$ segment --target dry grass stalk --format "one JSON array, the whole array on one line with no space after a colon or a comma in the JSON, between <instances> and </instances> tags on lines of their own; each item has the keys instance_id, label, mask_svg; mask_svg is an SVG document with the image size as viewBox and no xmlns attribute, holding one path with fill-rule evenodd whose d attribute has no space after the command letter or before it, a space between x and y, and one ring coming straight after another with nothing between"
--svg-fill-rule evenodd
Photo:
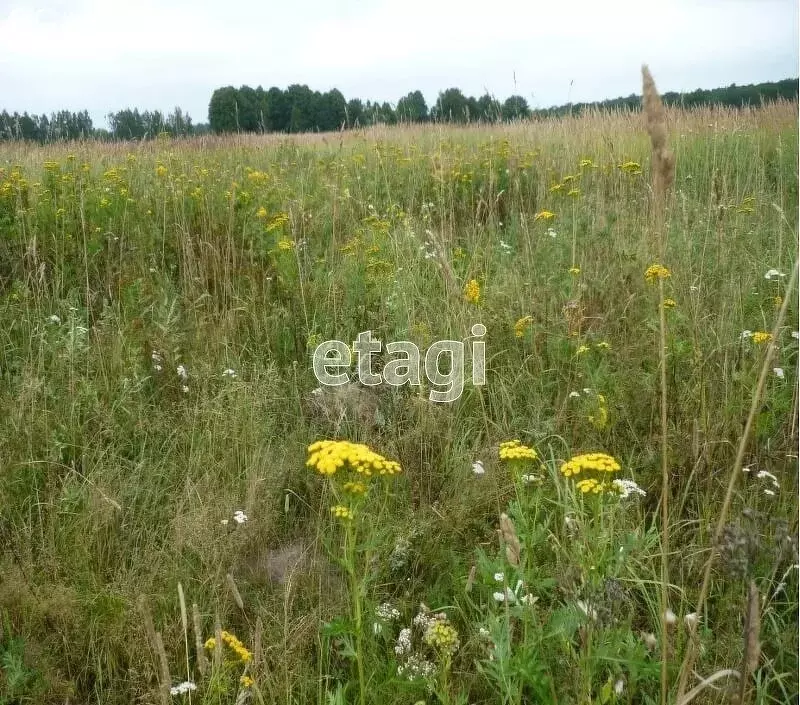
<instances>
[{"instance_id":1,"label":"dry grass stalk","mask_svg":"<svg viewBox=\"0 0 800 705\"><path fill-rule=\"evenodd\" d=\"M655 209L662 212L667 193L674 181L675 173L675 155L668 149L667 144L666 111L648 67L645 64L642 68L643 86L643 105L647 131L651 139L654 201Z\"/></svg>"},{"instance_id":2,"label":"dry grass stalk","mask_svg":"<svg viewBox=\"0 0 800 705\"><path fill-rule=\"evenodd\" d=\"M733 677L737 678L741 675L736 670L730 669L725 669L719 671L704 679L691 691L684 697L677 700L677 705L687 705L704 690L716 681L724 678Z\"/></svg>"},{"instance_id":3,"label":"dry grass stalk","mask_svg":"<svg viewBox=\"0 0 800 705\"><path fill-rule=\"evenodd\" d=\"M667 146L666 111L648 67L642 65L643 89L643 107L646 123L646 128L651 140L653 181L652 229L656 237L659 261L663 264L665 257L665 209L668 189L674 181L675 157ZM661 602L662 626L661 703L666 705L668 697L668 672L669 650L666 616L669 609L669 490L666 358L666 315L662 303L665 297L663 278L659 278L659 344L661 411L661 448L662 470L661 515Z\"/></svg>"},{"instance_id":4,"label":"dry grass stalk","mask_svg":"<svg viewBox=\"0 0 800 705\"><path fill-rule=\"evenodd\" d=\"M243 600L239 591L236 584L232 574L228 573L226 576L226 581L229 588L234 601L239 608L239 609L244 610L244 605Z\"/></svg>"},{"instance_id":5,"label":"dry grass stalk","mask_svg":"<svg viewBox=\"0 0 800 705\"><path fill-rule=\"evenodd\" d=\"M255 632L253 642L253 658L252 667L254 671L259 665L261 661L262 653L263 625L262 617L258 617L256 621Z\"/></svg>"},{"instance_id":6,"label":"dry grass stalk","mask_svg":"<svg viewBox=\"0 0 800 705\"><path fill-rule=\"evenodd\" d=\"M500 531L502 542L505 546L506 555L509 563L515 566L520 566L521 545L519 540L512 520L504 513L500 515Z\"/></svg>"},{"instance_id":7,"label":"dry grass stalk","mask_svg":"<svg viewBox=\"0 0 800 705\"><path fill-rule=\"evenodd\" d=\"M476 578L477 568L475 565L472 565L469 572L466 583L465 588L465 593L471 593Z\"/></svg>"},{"instance_id":8,"label":"dry grass stalk","mask_svg":"<svg viewBox=\"0 0 800 705\"><path fill-rule=\"evenodd\" d=\"M677 701L682 702L689 675L693 670L696 653L696 641L695 636L697 625L701 620L710 584L712 569L717 552L715 547L719 545L724 527L727 521L737 481L742 470L745 454L757 413L760 409L767 378L771 370L771 363L776 350L776 341L783 326L790 301L797 285L798 273L798 263L796 262L783 296L783 301L772 330L772 336L767 346L758 380L752 397L750 410L742 433L723 502L711 542L711 549L704 568L703 578L695 611L699 618L690 625L690 638L681 667L678 686Z\"/></svg>"},{"instance_id":9,"label":"dry grass stalk","mask_svg":"<svg viewBox=\"0 0 800 705\"><path fill-rule=\"evenodd\" d=\"M215 647L213 651L213 672L218 673L222 664L222 648L223 644L222 637L222 631L221 624L218 613L215 616Z\"/></svg>"},{"instance_id":10,"label":"dry grass stalk","mask_svg":"<svg viewBox=\"0 0 800 705\"><path fill-rule=\"evenodd\" d=\"M453 269L443 243L439 234L432 230L430 234L432 243L436 251L436 262L442 272L446 284L450 295L456 298L460 298L461 288L458 283L458 279Z\"/></svg>"},{"instance_id":11,"label":"dry grass stalk","mask_svg":"<svg viewBox=\"0 0 800 705\"><path fill-rule=\"evenodd\" d=\"M205 652L203 639L201 618L199 609L197 604L193 602L192 609L192 618L195 641L196 659L198 668L201 675L205 675L208 669L208 661Z\"/></svg>"},{"instance_id":12,"label":"dry grass stalk","mask_svg":"<svg viewBox=\"0 0 800 705\"><path fill-rule=\"evenodd\" d=\"M169 704L169 689L171 684L171 680L161 635L155 630L153 620L146 597L142 594L137 601L137 606L142 618L147 638L153 653L158 662L159 668L159 692L162 705ZM165 669L166 664L166 680L164 677Z\"/></svg>"},{"instance_id":13,"label":"dry grass stalk","mask_svg":"<svg viewBox=\"0 0 800 705\"><path fill-rule=\"evenodd\" d=\"M758 666L760 655L760 626L761 622L760 605L760 595L754 580L750 580L744 631L744 649L741 670L741 676L739 686L738 705L745 705L749 692L748 686L751 677Z\"/></svg>"},{"instance_id":14,"label":"dry grass stalk","mask_svg":"<svg viewBox=\"0 0 800 705\"><path fill-rule=\"evenodd\" d=\"M159 660L160 676L160 685L159 689L162 701L169 702L170 696L170 689L172 681L167 657L161 633L155 632L156 648Z\"/></svg>"}]
</instances>

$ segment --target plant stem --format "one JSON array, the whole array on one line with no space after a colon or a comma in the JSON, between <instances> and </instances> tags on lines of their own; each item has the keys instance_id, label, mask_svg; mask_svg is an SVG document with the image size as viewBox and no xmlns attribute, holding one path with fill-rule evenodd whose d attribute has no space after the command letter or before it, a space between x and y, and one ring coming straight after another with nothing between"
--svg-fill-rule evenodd
<instances>
[{"instance_id":1,"label":"plant stem","mask_svg":"<svg viewBox=\"0 0 800 705\"><path fill-rule=\"evenodd\" d=\"M348 521L346 526L345 545L345 558L350 585L356 645L356 657L359 685L359 705L365 705L366 700L365 693L366 688L363 658L363 632L361 598L361 588L355 568L355 536L352 521Z\"/></svg>"}]
</instances>

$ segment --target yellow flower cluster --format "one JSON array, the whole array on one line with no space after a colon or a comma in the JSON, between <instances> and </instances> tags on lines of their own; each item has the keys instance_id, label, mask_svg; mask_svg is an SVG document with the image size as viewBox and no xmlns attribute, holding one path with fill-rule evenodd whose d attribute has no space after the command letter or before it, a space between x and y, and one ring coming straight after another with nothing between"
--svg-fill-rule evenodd
<instances>
[{"instance_id":1,"label":"yellow flower cluster","mask_svg":"<svg viewBox=\"0 0 800 705\"><path fill-rule=\"evenodd\" d=\"M644 277L648 283L652 283L659 279L665 279L671 276L670 270L662 265L656 263L649 266L646 271Z\"/></svg>"},{"instance_id":2,"label":"yellow flower cluster","mask_svg":"<svg viewBox=\"0 0 800 705\"><path fill-rule=\"evenodd\" d=\"M221 634L222 641L230 647L230 648L243 663L249 663L252 659L252 654L242 643L236 636L226 631L222 631ZM217 646L215 637L210 637L205 643L205 649L213 650Z\"/></svg>"},{"instance_id":3,"label":"yellow flower cluster","mask_svg":"<svg viewBox=\"0 0 800 705\"><path fill-rule=\"evenodd\" d=\"M289 222L289 218L288 213L282 212L274 216L266 226L266 231L271 232L281 227Z\"/></svg>"},{"instance_id":4,"label":"yellow flower cluster","mask_svg":"<svg viewBox=\"0 0 800 705\"><path fill-rule=\"evenodd\" d=\"M534 215L534 221L543 220L550 220L555 217L555 213L548 210L543 210Z\"/></svg>"},{"instance_id":5,"label":"yellow flower cluster","mask_svg":"<svg viewBox=\"0 0 800 705\"><path fill-rule=\"evenodd\" d=\"M579 275L581 271L579 266L573 266L568 270L570 274L575 275Z\"/></svg>"},{"instance_id":6,"label":"yellow flower cluster","mask_svg":"<svg viewBox=\"0 0 800 705\"><path fill-rule=\"evenodd\" d=\"M468 283L465 289L465 298L468 302L473 303L478 303L480 296L480 286L477 280L473 279L468 282Z\"/></svg>"},{"instance_id":7,"label":"yellow flower cluster","mask_svg":"<svg viewBox=\"0 0 800 705\"><path fill-rule=\"evenodd\" d=\"M250 688L254 684L254 680L250 677L246 675L242 675L239 680L240 684L242 688Z\"/></svg>"},{"instance_id":8,"label":"yellow flower cluster","mask_svg":"<svg viewBox=\"0 0 800 705\"><path fill-rule=\"evenodd\" d=\"M603 430L608 425L608 410L605 397L601 393L596 395L597 406L596 411L588 416L588 420L593 426L599 430Z\"/></svg>"},{"instance_id":9,"label":"yellow flower cluster","mask_svg":"<svg viewBox=\"0 0 800 705\"><path fill-rule=\"evenodd\" d=\"M677 305L675 300L671 298L665 298L662 303L665 309L669 309L673 308Z\"/></svg>"},{"instance_id":10,"label":"yellow flower cluster","mask_svg":"<svg viewBox=\"0 0 800 705\"><path fill-rule=\"evenodd\" d=\"M752 334L752 338L753 342L757 344L761 344L769 342L772 340L772 334L768 332L757 331Z\"/></svg>"},{"instance_id":11,"label":"yellow flower cluster","mask_svg":"<svg viewBox=\"0 0 800 705\"><path fill-rule=\"evenodd\" d=\"M514 329L514 333L516 338L522 338L527 328L532 322L532 316L529 315L519 319L515 324Z\"/></svg>"},{"instance_id":12,"label":"yellow flower cluster","mask_svg":"<svg viewBox=\"0 0 800 705\"><path fill-rule=\"evenodd\" d=\"M600 494L607 491L611 491L613 487L610 483L602 482L592 478L588 478L578 481L576 484L576 488L581 492L585 494L589 493Z\"/></svg>"},{"instance_id":13,"label":"yellow flower cluster","mask_svg":"<svg viewBox=\"0 0 800 705\"><path fill-rule=\"evenodd\" d=\"M619 168L623 171L629 174L637 175L642 173L641 166L639 163L632 161L627 161L619 165Z\"/></svg>"},{"instance_id":14,"label":"yellow flower cluster","mask_svg":"<svg viewBox=\"0 0 800 705\"><path fill-rule=\"evenodd\" d=\"M366 485L362 482L358 481L347 481L343 486L343 490L352 494L361 495L365 494L367 489Z\"/></svg>"},{"instance_id":15,"label":"yellow flower cluster","mask_svg":"<svg viewBox=\"0 0 800 705\"><path fill-rule=\"evenodd\" d=\"M430 624L426 630L423 638L424 642L439 652L452 655L459 649L459 639L457 630L445 621L441 619L437 619Z\"/></svg>"},{"instance_id":16,"label":"yellow flower cluster","mask_svg":"<svg viewBox=\"0 0 800 705\"><path fill-rule=\"evenodd\" d=\"M399 463L387 459L371 450L367 445L344 441L323 440L313 443L308 448L309 455L306 465L324 475L333 475L341 468L348 466L356 472L369 477L373 474L386 475L392 475L402 471Z\"/></svg>"},{"instance_id":17,"label":"yellow flower cluster","mask_svg":"<svg viewBox=\"0 0 800 705\"><path fill-rule=\"evenodd\" d=\"M331 508L331 512L335 518L341 519L345 521L353 520L354 514L353 510L343 505L336 505Z\"/></svg>"},{"instance_id":18,"label":"yellow flower cluster","mask_svg":"<svg viewBox=\"0 0 800 705\"><path fill-rule=\"evenodd\" d=\"M575 456L561 466L560 471L566 477L577 475L582 472L591 471L606 472L610 473L619 471L621 468L620 464L610 455L600 452L594 452Z\"/></svg>"},{"instance_id":19,"label":"yellow flower cluster","mask_svg":"<svg viewBox=\"0 0 800 705\"><path fill-rule=\"evenodd\" d=\"M501 460L534 460L538 457L536 452L533 448L523 445L520 440L514 439L500 444L499 449L499 456Z\"/></svg>"},{"instance_id":20,"label":"yellow flower cluster","mask_svg":"<svg viewBox=\"0 0 800 705\"><path fill-rule=\"evenodd\" d=\"M293 241L286 238L283 238L278 241L277 245L279 250L288 251L294 249L295 244Z\"/></svg>"}]
</instances>

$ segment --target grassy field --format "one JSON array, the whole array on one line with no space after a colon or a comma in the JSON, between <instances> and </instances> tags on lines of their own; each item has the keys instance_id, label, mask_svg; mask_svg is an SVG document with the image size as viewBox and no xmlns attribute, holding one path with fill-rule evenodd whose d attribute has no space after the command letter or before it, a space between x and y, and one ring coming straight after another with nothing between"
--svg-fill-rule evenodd
<instances>
[{"instance_id":1,"label":"grassy field","mask_svg":"<svg viewBox=\"0 0 800 705\"><path fill-rule=\"evenodd\" d=\"M785 291L796 261L798 211L797 104L780 103L746 111L668 111L668 142L678 164L661 227L651 185L651 146L642 114L601 114L491 127L424 126L304 137L246 136L132 144L0 145L0 703L360 703L383 704L658 703L664 676L673 703L688 644L697 651L685 690L719 674L692 702L723 703L738 695L742 670L746 703L790 703L798 698L797 296ZM436 340L466 340L466 384L457 402L430 402L431 386L369 386L319 387L310 354L325 339L351 341L368 329L382 342L412 340L424 353ZM661 392L667 393L668 544L663 546ZM471 383L472 325L485 325L486 385ZM721 527L701 620L694 617L717 524ZM645 493L623 497L611 478L633 480ZM754 396L759 400L741 460L736 459ZM661 386L660 310L665 320L665 385ZM732 503L722 507L734 472ZM593 451L616 459L577 458ZM787 295L786 321L775 326Z\"/></svg>"}]
</instances>

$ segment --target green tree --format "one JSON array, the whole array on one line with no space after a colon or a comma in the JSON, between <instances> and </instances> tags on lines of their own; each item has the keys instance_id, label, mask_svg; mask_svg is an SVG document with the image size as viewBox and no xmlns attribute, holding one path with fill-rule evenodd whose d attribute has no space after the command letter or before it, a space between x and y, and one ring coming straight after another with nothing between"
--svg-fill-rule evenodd
<instances>
[{"instance_id":1,"label":"green tree","mask_svg":"<svg viewBox=\"0 0 800 705\"><path fill-rule=\"evenodd\" d=\"M530 110L527 102L524 97L517 95L511 95L504 103L502 109L502 119L508 121L526 118L530 116Z\"/></svg>"},{"instance_id":2,"label":"green tree","mask_svg":"<svg viewBox=\"0 0 800 705\"><path fill-rule=\"evenodd\" d=\"M210 127L213 132L218 133L234 132L239 129L238 116L237 117L238 107L237 103L238 91L232 86L216 89L212 95L209 105L209 110L208 114Z\"/></svg>"},{"instance_id":3,"label":"green tree","mask_svg":"<svg viewBox=\"0 0 800 705\"><path fill-rule=\"evenodd\" d=\"M459 88L449 88L439 94L435 107L435 117L437 121L444 122L455 122L462 123L466 122L468 118L469 106L468 101Z\"/></svg>"},{"instance_id":4,"label":"green tree","mask_svg":"<svg viewBox=\"0 0 800 705\"><path fill-rule=\"evenodd\" d=\"M396 114L398 122L407 123L417 123L426 121L428 117L428 108L423 94L418 90L406 95L398 101L396 109Z\"/></svg>"},{"instance_id":5,"label":"green tree","mask_svg":"<svg viewBox=\"0 0 800 705\"><path fill-rule=\"evenodd\" d=\"M487 93L477 99L476 112L476 118L484 122L491 123L496 122L502 118L502 106L494 97Z\"/></svg>"},{"instance_id":6,"label":"green tree","mask_svg":"<svg viewBox=\"0 0 800 705\"><path fill-rule=\"evenodd\" d=\"M288 96L280 89L276 87L271 87L266 93L266 129L269 131L284 132L288 131L291 117L291 107Z\"/></svg>"},{"instance_id":7,"label":"green tree","mask_svg":"<svg viewBox=\"0 0 800 705\"><path fill-rule=\"evenodd\" d=\"M346 113L347 119L347 127L352 128L362 126L365 124L365 112L364 105L360 99L352 99L347 104L347 109Z\"/></svg>"}]
</instances>

